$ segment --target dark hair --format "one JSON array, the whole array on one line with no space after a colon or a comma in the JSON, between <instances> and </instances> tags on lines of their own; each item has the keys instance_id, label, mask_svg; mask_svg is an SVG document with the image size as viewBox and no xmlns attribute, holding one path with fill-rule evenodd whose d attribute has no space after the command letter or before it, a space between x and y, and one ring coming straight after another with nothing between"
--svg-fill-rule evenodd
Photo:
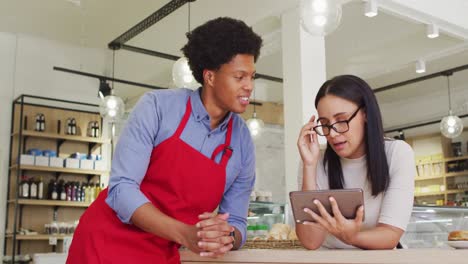
<instances>
[{"instance_id":1,"label":"dark hair","mask_svg":"<svg viewBox=\"0 0 468 264\"><path fill-rule=\"evenodd\" d=\"M202 25L196 28L191 32L187 33L188 42L181 50L188 61L189 65L194 77L200 84L204 84L203 77L203 69L218 70L222 64L228 63L232 58L238 54L248 54L253 55L255 62L258 58L260 53L260 49L262 45L262 40L260 36L253 32L252 28L248 26L242 21L226 17L221 17L209 21Z\"/></svg>"},{"instance_id":2,"label":"dark hair","mask_svg":"<svg viewBox=\"0 0 468 264\"><path fill-rule=\"evenodd\" d=\"M384 133L381 114L375 95L369 85L359 77L351 75L341 75L333 78L325 82L319 90L315 99L315 107L317 108L319 101L325 96L329 94L354 102L356 105L361 106L362 110L366 112L367 121L365 125L365 137L367 168L367 178L371 184L372 190L372 195L376 196L387 189L390 181L388 165L385 150ZM327 171L330 189L343 189L344 183L343 173L340 158L327 142L327 147L325 151L323 165L327 167Z\"/></svg>"}]
</instances>

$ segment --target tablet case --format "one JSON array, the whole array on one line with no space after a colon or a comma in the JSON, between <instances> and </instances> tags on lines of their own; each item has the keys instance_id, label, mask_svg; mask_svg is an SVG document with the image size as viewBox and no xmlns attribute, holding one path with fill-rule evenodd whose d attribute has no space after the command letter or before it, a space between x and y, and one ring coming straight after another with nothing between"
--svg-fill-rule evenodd
<instances>
[{"instance_id":1,"label":"tablet case","mask_svg":"<svg viewBox=\"0 0 468 264\"><path fill-rule=\"evenodd\" d=\"M290 200L293 213L296 223L303 223L304 221L315 222L315 220L308 214L304 212L304 208L308 208L320 215L317 206L312 202L316 199L319 200L329 213L329 214L333 216L333 214L329 200L330 196L334 197L343 216L348 219L354 219L356 216L356 212L360 205L364 205L363 190L355 188L357 189L324 190L308 191L296 191L290 192Z\"/></svg>"}]
</instances>

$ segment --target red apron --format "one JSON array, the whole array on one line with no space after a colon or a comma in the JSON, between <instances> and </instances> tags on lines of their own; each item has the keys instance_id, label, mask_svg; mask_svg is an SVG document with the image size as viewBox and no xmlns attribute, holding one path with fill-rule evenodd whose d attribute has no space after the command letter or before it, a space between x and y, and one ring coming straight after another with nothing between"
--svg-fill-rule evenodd
<instances>
[{"instance_id":1,"label":"red apron","mask_svg":"<svg viewBox=\"0 0 468 264\"><path fill-rule=\"evenodd\" d=\"M229 120L225 142L216 148L210 159L180 139L182 133L191 114L191 104L189 98L185 113L175 133L153 149L146 174L140 186L141 190L154 206L169 216L190 225L197 223L199 214L214 211L220 202L224 191L227 163L232 153L230 146L232 130L232 118ZM97 199L85 212L82 216L73 238L66 264L85 263L159 263L180 263L178 249L180 245L144 231L134 226L122 223L118 218L114 210L109 207L105 201L107 194L107 189L99 194ZM213 160L223 150L223 155L219 164Z\"/></svg>"}]
</instances>

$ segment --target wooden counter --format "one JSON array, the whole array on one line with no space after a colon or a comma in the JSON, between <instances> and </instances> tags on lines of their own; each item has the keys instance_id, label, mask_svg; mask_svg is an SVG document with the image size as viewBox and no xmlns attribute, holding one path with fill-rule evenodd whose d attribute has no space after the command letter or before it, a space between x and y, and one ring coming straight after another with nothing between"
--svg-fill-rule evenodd
<instances>
[{"instance_id":1,"label":"wooden counter","mask_svg":"<svg viewBox=\"0 0 468 264\"><path fill-rule=\"evenodd\" d=\"M221 258L217 259L204 258L185 250L181 251L181 262L188 264L215 263L250 263L264 264L271 263L312 263L329 264L333 263L344 264L361 264L365 263L380 264L394 264L398 263L413 264L425 264L429 263L446 264L468 264L468 250L436 249L411 249L389 250L318 250L314 251L302 250L284 250L262 249L243 249L245 250L234 251L230 252Z\"/></svg>"}]
</instances>

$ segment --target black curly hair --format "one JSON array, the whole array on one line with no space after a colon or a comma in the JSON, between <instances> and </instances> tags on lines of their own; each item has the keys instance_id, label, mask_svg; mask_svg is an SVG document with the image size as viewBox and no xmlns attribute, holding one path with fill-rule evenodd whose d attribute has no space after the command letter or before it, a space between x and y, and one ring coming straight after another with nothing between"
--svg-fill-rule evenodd
<instances>
[{"instance_id":1,"label":"black curly hair","mask_svg":"<svg viewBox=\"0 0 468 264\"><path fill-rule=\"evenodd\" d=\"M254 32L251 27L247 26L243 21L227 17L221 17L209 21L202 25L196 28L191 32L187 33L188 42L181 50L186 58L194 77L200 84L204 84L203 75L203 69L218 70L222 64L228 63L232 58L238 54L248 54L253 55L255 61L258 59L262 42L261 37Z\"/></svg>"}]
</instances>

